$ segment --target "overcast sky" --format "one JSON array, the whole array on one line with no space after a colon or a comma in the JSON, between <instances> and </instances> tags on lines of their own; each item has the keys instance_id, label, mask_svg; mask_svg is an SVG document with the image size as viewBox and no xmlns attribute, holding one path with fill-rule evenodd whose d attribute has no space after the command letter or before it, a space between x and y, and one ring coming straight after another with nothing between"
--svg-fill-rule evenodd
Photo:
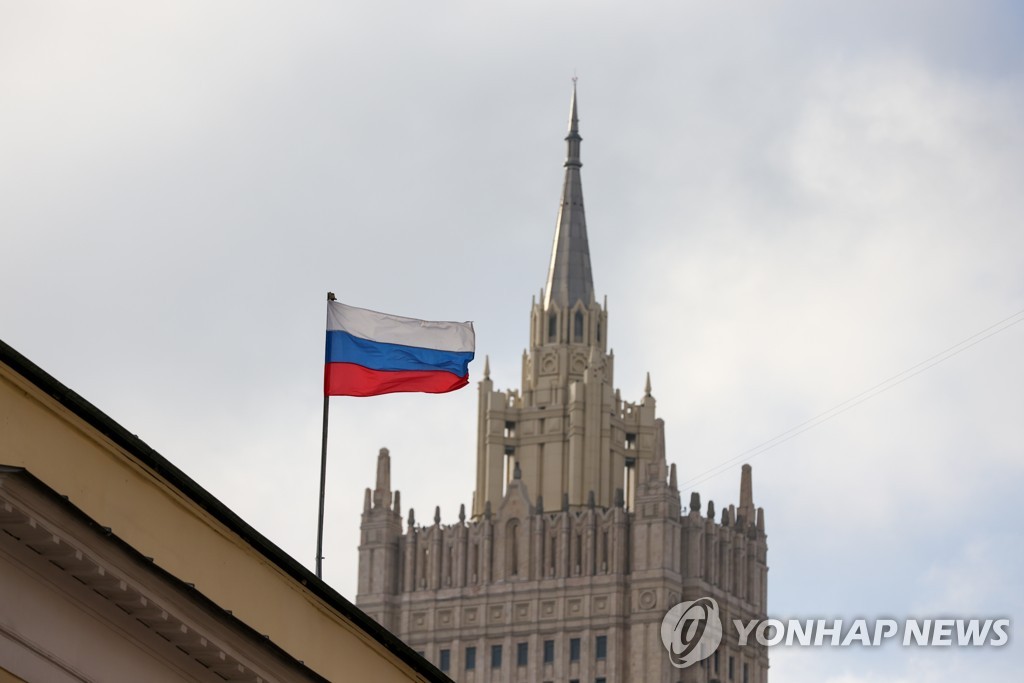
<instances>
[{"instance_id":1,"label":"overcast sky","mask_svg":"<svg viewBox=\"0 0 1024 683\"><path fill-rule=\"evenodd\" d=\"M560 189L571 76L578 73L584 188L596 291L609 299L609 338L624 399L639 400L648 370L680 480L720 505L738 501L740 461L753 464L755 502L767 510L770 614L824 617L1024 616L1024 552L1020 492L1024 486L1024 323L1024 260L1024 6L1015 2L807 2L0 3L0 337L146 441L306 566L314 563L326 290L348 303L414 317L476 321L478 380L487 354L498 387L518 388L531 302L544 283ZM332 400L324 578L354 600L361 491L373 482L377 448L391 448L394 484L424 520L438 503L447 522L470 500L474 476L476 383L458 393ZM1024 647L1015 642L998 650L772 650L772 680L834 683L1011 679L1024 663ZM700 475L969 338L979 343L767 451ZM972 336L1008 318L988 339Z\"/></svg>"}]
</instances>

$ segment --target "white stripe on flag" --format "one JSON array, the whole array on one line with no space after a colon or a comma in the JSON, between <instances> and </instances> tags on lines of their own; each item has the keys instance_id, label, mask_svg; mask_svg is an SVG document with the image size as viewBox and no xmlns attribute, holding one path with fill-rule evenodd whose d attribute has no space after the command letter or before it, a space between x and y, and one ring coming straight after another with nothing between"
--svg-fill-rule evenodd
<instances>
[{"instance_id":1,"label":"white stripe on flag","mask_svg":"<svg viewBox=\"0 0 1024 683\"><path fill-rule=\"evenodd\" d=\"M448 351L475 352L475 334L471 322L464 323L422 320L386 314L346 305L336 301L328 301L327 331L343 331L360 338L372 341Z\"/></svg>"}]
</instances>

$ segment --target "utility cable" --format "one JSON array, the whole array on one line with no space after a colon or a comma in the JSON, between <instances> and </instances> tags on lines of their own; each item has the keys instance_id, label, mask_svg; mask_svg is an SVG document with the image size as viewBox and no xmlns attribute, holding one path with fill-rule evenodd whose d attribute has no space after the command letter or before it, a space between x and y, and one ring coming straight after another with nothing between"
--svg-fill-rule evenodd
<instances>
[{"instance_id":1,"label":"utility cable","mask_svg":"<svg viewBox=\"0 0 1024 683\"><path fill-rule=\"evenodd\" d=\"M888 378L833 407L795 426L696 475L692 478L680 484L680 489L692 488L729 470L741 459L751 459L823 423L941 363L974 346L979 343L1024 321L1024 309L987 327L940 352Z\"/></svg>"}]
</instances>

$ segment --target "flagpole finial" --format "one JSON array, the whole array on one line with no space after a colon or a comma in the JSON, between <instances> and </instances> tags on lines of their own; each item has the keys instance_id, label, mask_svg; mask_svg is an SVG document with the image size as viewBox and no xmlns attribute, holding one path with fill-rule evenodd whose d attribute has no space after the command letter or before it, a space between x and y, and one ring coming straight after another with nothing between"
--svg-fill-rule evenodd
<instances>
[{"instance_id":1,"label":"flagpole finial","mask_svg":"<svg viewBox=\"0 0 1024 683\"><path fill-rule=\"evenodd\" d=\"M330 301L336 301L336 297L334 293L329 291L327 293L327 300Z\"/></svg>"}]
</instances>

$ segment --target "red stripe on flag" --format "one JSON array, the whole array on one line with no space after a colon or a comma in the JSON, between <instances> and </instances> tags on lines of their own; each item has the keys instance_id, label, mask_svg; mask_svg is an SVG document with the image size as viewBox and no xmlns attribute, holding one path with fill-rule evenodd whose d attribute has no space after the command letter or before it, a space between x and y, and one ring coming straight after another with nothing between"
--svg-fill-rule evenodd
<instances>
[{"instance_id":1,"label":"red stripe on flag","mask_svg":"<svg viewBox=\"0 0 1024 683\"><path fill-rule=\"evenodd\" d=\"M324 386L325 396L357 396L361 397L400 392L446 393L468 385L468 375L461 377L445 371L388 371L374 370L350 363L330 363L325 365L325 375Z\"/></svg>"}]
</instances>

